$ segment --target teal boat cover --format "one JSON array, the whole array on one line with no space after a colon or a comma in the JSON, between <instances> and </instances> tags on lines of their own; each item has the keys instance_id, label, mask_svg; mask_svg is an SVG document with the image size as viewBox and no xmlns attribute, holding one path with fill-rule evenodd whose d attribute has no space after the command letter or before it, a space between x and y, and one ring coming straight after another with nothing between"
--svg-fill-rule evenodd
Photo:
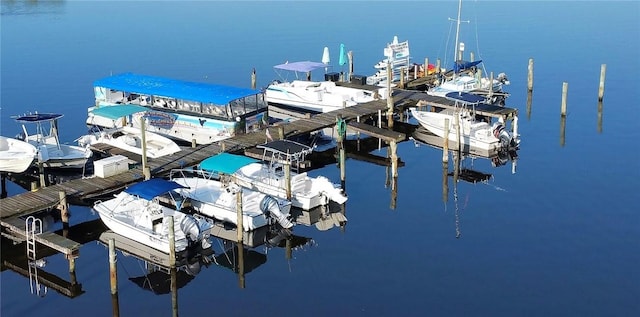
<instances>
[{"instance_id":1,"label":"teal boat cover","mask_svg":"<svg viewBox=\"0 0 640 317\"><path fill-rule=\"evenodd\" d=\"M200 169L212 173L217 173L232 174L239 169L249 164L259 162L258 160L249 157L227 153L221 153L214 156L208 158L204 160L200 163Z\"/></svg>"},{"instance_id":2,"label":"teal boat cover","mask_svg":"<svg viewBox=\"0 0 640 317\"><path fill-rule=\"evenodd\" d=\"M124 73L99 79L94 82L94 87L100 87L130 93L166 97L198 102L209 103L220 105L225 105L232 101L245 97L259 94L260 90L247 89L207 83L193 82L179 80L153 76L130 73Z\"/></svg>"},{"instance_id":3,"label":"teal boat cover","mask_svg":"<svg viewBox=\"0 0 640 317\"><path fill-rule=\"evenodd\" d=\"M140 112L144 112L150 110L142 106L135 105L129 104L124 105L104 106L96 108L91 111L94 115L105 117L113 120L128 116Z\"/></svg>"}]
</instances>

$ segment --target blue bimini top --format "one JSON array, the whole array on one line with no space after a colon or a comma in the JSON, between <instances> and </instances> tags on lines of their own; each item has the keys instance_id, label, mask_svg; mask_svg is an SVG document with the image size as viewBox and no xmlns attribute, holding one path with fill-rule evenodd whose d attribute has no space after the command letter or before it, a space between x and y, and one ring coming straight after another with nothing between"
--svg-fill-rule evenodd
<instances>
[{"instance_id":1,"label":"blue bimini top","mask_svg":"<svg viewBox=\"0 0 640 317\"><path fill-rule=\"evenodd\" d=\"M225 105L234 100L245 97L259 94L260 90L247 89L214 84L192 82L146 75L142 75L131 73L124 73L99 79L94 82L94 87L100 87L130 93L163 97L206 103L211 103L219 105Z\"/></svg>"}]
</instances>

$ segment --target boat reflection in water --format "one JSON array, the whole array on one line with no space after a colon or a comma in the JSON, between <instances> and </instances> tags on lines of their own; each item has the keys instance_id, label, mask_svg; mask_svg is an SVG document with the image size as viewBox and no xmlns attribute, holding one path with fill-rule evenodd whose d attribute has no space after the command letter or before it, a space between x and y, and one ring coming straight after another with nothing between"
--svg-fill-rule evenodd
<instances>
[{"instance_id":1,"label":"boat reflection in water","mask_svg":"<svg viewBox=\"0 0 640 317\"><path fill-rule=\"evenodd\" d=\"M213 263L214 252L212 248L203 249L199 246L195 246L186 250L176 259L176 265L175 274L171 274L171 268L169 262L169 254L160 251L113 232L114 231L108 230L100 234L98 242L108 247L110 239L114 239L115 248L127 256L132 256L144 262L143 268L144 272L140 276L129 277L129 280L133 282L142 288L150 291L156 294L167 294L171 292L172 280L173 278L177 289L181 288L194 279L196 275L200 272L203 266L207 267Z\"/></svg>"},{"instance_id":2,"label":"boat reflection in water","mask_svg":"<svg viewBox=\"0 0 640 317\"><path fill-rule=\"evenodd\" d=\"M465 196L463 205L459 206L459 199L458 182L463 181L471 184L475 184L479 183L488 185L493 178L493 174L477 170L474 166L475 159L489 160L494 168L507 165L510 161L512 165L511 173L515 174L518 155L515 149L503 149L487 152L483 150L477 151L473 148L469 148L469 152L459 152L456 150L448 150L452 154L446 153L447 158L451 155L452 161L443 162L442 179L442 197L444 205L444 211L447 212L449 201L449 178L453 179L453 198L455 226L455 234L456 238L461 238L461 213L467 206L469 202L469 194ZM433 147L442 151L443 139L420 127L413 132L412 137L416 146L425 145ZM497 190L503 190L502 188L492 185ZM449 164L453 165L450 172ZM485 155L477 154L481 153Z\"/></svg>"}]
</instances>

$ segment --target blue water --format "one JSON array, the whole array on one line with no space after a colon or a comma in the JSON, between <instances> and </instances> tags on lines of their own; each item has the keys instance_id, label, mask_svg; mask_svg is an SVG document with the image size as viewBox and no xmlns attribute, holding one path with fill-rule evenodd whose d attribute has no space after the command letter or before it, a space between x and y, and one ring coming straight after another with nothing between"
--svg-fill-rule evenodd
<instances>
[{"instance_id":1,"label":"blue water","mask_svg":"<svg viewBox=\"0 0 640 317\"><path fill-rule=\"evenodd\" d=\"M488 71L505 72L510 80L508 106L519 109L519 131L523 139L514 174L511 164L494 168L487 160L462 161L464 165L494 175L488 183L458 183L456 202L451 177L448 201L443 203L441 151L409 141L398 144L398 153L405 166L399 169L396 199L387 183L387 168L352 159L347 160L347 227L320 231L314 226L297 225L294 234L314 239L315 243L294 251L292 259L286 259L284 249L256 250L267 255L267 262L246 274L246 288L240 288L237 274L216 265L205 269L177 293L180 315L261 316L640 316L640 221L633 192L639 186L640 165L638 161L639 111L633 95L637 88L635 77L640 69L640 2L580 1L464 1L463 7L461 31L466 50L485 62ZM86 108L93 103L92 81L111 74L128 71L173 78L249 87L252 68L256 69L259 88L276 78L271 66L288 61L321 60L323 47L329 47L334 71L347 70L337 64L339 44L353 51L356 74L374 74L373 65L382 58L383 48L396 34L400 41L409 40L413 61L451 60L447 44L458 1L354 2L193 2L3 1L1 20L1 135L12 136L21 131L11 116L30 111L62 112L61 139L70 143L85 131ZM109 283L107 248L95 243L84 244L76 261L77 279L86 293L72 300L52 290L43 298L31 294L28 279L4 267L1 276L1 316L111 315L112 310ZM138 260L118 254L120 314L171 316L171 296L145 291L127 279L143 273ZM598 128L597 95L601 64L607 64L602 130ZM526 82L528 59L534 58L534 90L530 118L526 109ZM45 270L66 279L69 263L60 255L49 257ZM560 110L562 82L569 83L565 141L561 144ZM71 206L71 225L96 218L86 207ZM339 181L339 170L332 165L309 172ZM9 182L9 195L25 191ZM385 157L386 149L371 153Z\"/></svg>"}]
</instances>

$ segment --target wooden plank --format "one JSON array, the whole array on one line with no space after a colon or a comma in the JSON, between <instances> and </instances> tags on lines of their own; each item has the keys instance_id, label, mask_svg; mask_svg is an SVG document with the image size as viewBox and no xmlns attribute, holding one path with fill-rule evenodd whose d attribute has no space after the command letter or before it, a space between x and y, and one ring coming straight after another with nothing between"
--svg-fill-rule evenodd
<instances>
[{"instance_id":1,"label":"wooden plank","mask_svg":"<svg viewBox=\"0 0 640 317\"><path fill-rule=\"evenodd\" d=\"M347 124L347 128L356 132L364 133L373 137L379 138L388 141L393 141L398 142L402 141L406 139L406 134L386 129L383 129L370 125L364 123L360 123L351 121Z\"/></svg>"}]
</instances>

